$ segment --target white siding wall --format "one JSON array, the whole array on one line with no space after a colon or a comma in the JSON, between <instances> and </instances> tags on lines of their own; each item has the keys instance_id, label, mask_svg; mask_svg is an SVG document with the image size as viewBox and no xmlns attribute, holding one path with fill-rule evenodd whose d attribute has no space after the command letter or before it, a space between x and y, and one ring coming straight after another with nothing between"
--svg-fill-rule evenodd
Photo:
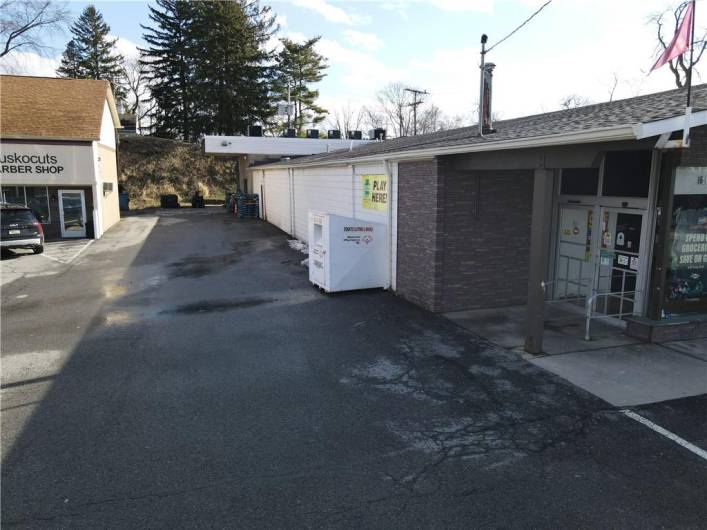
<instances>
[{"instance_id":1,"label":"white siding wall","mask_svg":"<svg viewBox=\"0 0 707 530\"><path fill-rule=\"evenodd\" d=\"M295 237L305 242L308 238L308 216L310 210L316 210L348 217L353 217L352 175L350 166L337 167L293 169L294 195L294 214Z\"/></svg>"},{"instance_id":2,"label":"white siding wall","mask_svg":"<svg viewBox=\"0 0 707 530\"><path fill-rule=\"evenodd\" d=\"M392 288L395 289L397 245L397 164L390 164L391 178L390 200L389 204L392 214L362 208L362 187L361 176L369 174L386 174L384 164L362 164L353 166L338 166L283 169L252 169L251 175L253 193L260 193L261 216L282 230L300 240L307 242L309 211L314 210L390 225L391 257L391 274Z\"/></svg>"},{"instance_id":3,"label":"white siding wall","mask_svg":"<svg viewBox=\"0 0 707 530\"><path fill-rule=\"evenodd\" d=\"M290 188L289 169L275 169L266 171L262 180L264 200L265 216L269 222L287 233L291 233Z\"/></svg>"}]
</instances>

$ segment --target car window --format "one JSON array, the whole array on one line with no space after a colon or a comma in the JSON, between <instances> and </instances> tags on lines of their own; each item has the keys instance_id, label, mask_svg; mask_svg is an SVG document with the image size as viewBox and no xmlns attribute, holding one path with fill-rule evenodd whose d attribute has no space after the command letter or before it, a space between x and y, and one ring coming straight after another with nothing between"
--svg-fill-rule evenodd
<instances>
[{"instance_id":1,"label":"car window","mask_svg":"<svg viewBox=\"0 0 707 530\"><path fill-rule=\"evenodd\" d=\"M3 210L0 214L2 218L2 225L21 222L29 223L36 222L35 216L28 210Z\"/></svg>"}]
</instances>

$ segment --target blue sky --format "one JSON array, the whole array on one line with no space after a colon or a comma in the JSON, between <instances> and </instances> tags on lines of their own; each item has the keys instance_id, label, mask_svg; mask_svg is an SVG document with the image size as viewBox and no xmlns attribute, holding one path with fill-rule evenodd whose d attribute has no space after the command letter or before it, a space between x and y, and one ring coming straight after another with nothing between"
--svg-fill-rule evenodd
<instances>
[{"instance_id":1,"label":"blue sky","mask_svg":"<svg viewBox=\"0 0 707 530\"><path fill-rule=\"evenodd\" d=\"M389 82L398 81L429 91L431 100L449 114L471 115L477 95L479 36L486 32L492 44L511 30L542 4L545 0L382 0L376 1L298 0L273 0L269 2L282 25L279 34L297 39L321 35L319 51L329 59L328 77L320 84L321 101L330 111L346 105L355 107L372 103L376 91ZM547 8L524 28L490 54L487 59L497 64L494 84L494 110L504 118L558 109L561 98L573 93L597 102L607 100L615 73L619 80L615 93L617 98L673 88L672 80L667 68L646 77L655 55L654 28L646 22L651 14L675 5L675 0L554 0ZM121 38L121 51L128 52L141 42L142 30L140 24L149 24L147 2L137 1L93 2L111 27L111 33ZM57 58L18 57L15 66L25 73L50 75L55 66ZM699 1L697 9L697 27L707 26L707 2ZM88 3L72 1L68 6L77 16ZM60 54L69 34L53 42Z\"/></svg>"}]
</instances>

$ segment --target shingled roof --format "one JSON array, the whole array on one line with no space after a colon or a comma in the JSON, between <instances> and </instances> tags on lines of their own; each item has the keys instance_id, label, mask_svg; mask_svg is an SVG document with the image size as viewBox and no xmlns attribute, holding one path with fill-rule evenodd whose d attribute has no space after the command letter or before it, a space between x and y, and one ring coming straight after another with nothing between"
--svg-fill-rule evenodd
<instances>
[{"instance_id":1,"label":"shingled roof","mask_svg":"<svg viewBox=\"0 0 707 530\"><path fill-rule=\"evenodd\" d=\"M548 138L551 143L554 136L558 139L569 134L634 126L685 115L685 89L673 90L576 108L494 122L495 132L479 137L477 126L468 127L372 143L348 150L343 150L280 161L268 166L295 166L318 165L329 162L338 163L360 159L386 158L423 151L428 152L456 147L462 148L468 146L471 151L476 147L486 145L491 149L513 141ZM707 83L693 87L692 98L693 114L707 109Z\"/></svg>"},{"instance_id":2,"label":"shingled roof","mask_svg":"<svg viewBox=\"0 0 707 530\"><path fill-rule=\"evenodd\" d=\"M73 79L2 75L0 79L0 137L4 139L42 139L91 141L100 139L101 123L105 102L108 101L115 124L119 124L110 84L105 80Z\"/></svg>"}]
</instances>

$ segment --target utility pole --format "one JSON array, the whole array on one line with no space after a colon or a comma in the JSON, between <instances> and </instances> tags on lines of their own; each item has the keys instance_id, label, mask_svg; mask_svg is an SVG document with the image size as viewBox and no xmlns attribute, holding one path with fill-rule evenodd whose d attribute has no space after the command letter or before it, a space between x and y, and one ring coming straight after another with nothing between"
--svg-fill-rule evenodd
<instances>
[{"instance_id":1,"label":"utility pole","mask_svg":"<svg viewBox=\"0 0 707 530\"><path fill-rule=\"evenodd\" d=\"M413 102L407 105L413 107L413 135L416 136L417 134L417 107L424 102L420 99L418 99L418 96L425 95L429 95L428 91L406 88L404 90L413 94Z\"/></svg>"}]
</instances>

